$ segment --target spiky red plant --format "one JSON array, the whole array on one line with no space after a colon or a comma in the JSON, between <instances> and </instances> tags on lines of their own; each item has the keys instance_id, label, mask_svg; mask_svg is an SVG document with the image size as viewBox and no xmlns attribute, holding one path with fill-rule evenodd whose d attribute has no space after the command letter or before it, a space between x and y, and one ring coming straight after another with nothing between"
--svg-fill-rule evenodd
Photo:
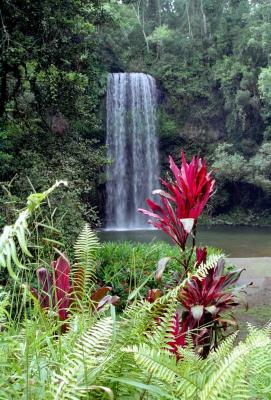
<instances>
[{"instance_id":1,"label":"spiky red plant","mask_svg":"<svg viewBox=\"0 0 271 400\"><path fill-rule=\"evenodd\" d=\"M183 314L182 319L182 324L186 331L194 331L195 344L204 344L208 349L211 344L215 333L214 328L225 328L225 324L221 317L221 313L239 304L237 297L233 292L228 290L230 286L234 285L240 277L242 270L227 272L224 271L225 262L221 259L214 268L210 269L205 278L201 279L193 276L180 291L178 296L181 303L186 310Z\"/></svg>"},{"instance_id":2,"label":"spiky red plant","mask_svg":"<svg viewBox=\"0 0 271 400\"><path fill-rule=\"evenodd\" d=\"M161 179L162 184L166 190L156 190L152 193L160 195L160 205L147 198L147 203L151 210L139 209L140 212L152 218L148 222L158 229L162 230L167 233L184 251L188 235L195 228L198 218L201 214L203 209L213 192L215 180L212 177L210 172L207 172L206 163L200 157L194 156L190 164L186 162L185 154L182 150L182 164L180 170L177 166L171 156L169 158L170 166L174 179L165 180Z\"/></svg>"}]
</instances>

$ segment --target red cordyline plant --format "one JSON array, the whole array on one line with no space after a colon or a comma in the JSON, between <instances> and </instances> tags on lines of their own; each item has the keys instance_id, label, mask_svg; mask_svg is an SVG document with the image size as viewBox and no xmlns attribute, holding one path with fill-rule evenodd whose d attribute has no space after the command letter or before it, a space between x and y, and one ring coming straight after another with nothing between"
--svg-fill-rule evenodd
<instances>
[{"instance_id":1,"label":"red cordyline plant","mask_svg":"<svg viewBox=\"0 0 271 400\"><path fill-rule=\"evenodd\" d=\"M205 278L201 279L197 277L192 277L179 292L178 298L185 310L182 316L182 332L186 332L190 331L195 345L200 346L202 355L206 356L212 347L216 347L219 339L222 335L222 331L226 331L228 324L235 325L235 320L232 318L225 320L222 316L223 312L240 304L236 294L229 288L237 282L243 269L230 272L225 272L225 261L221 258L214 267L209 270Z\"/></svg>"},{"instance_id":2,"label":"red cordyline plant","mask_svg":"<svg viewBox=\"0 0 271 400\"><path fill-rule=\"evenodd\" d=\"M186 338L189 331L196 347L201 349L201 355L206 356L211 348L217 344L217 340L221 331L226 329L230 321L226 322L221 315L224 311L239 304L235 294L229 290L229 286L235 284L242 271L224 273L224 262L221 260L210 269L205 278L193 277L185 283L184 287L180 290L178 297L180 304L184 309L182 315L176 310L170 329L172 338L168 344L170 351L176 355L177 362L179 360L178 347L186 345ZM166 190L156 190L152 193L160 195L160 205L149 199L146 200L151 210L138 209L144 214L150 217L149 223L168 234L184 252L188 236L191 232L193 239L193 245L188 257L182 264L188 274L190 260L195 248L195 240L197 221L214 190L215 181L207 170L205 161L198 157L193 157L190 164L186 162L185 155L182 150L182 166L178 168L172 158L169 157L171 170L175 179L160 180ZM207 262L207 249L197 247L196 252L196 260L194 269ZM146 300L152 303L162 296L162 291L158 289L153 289L148 292ZM161 280L165 266L170 258L166 257L159 261L156 276L157 280Z\"/></svg>"},{"instance_id":3,"label":"red cordyline plant","mask_svg":"<svg viewBox=\"0 0 271 400\"><path fill-rule=\"evenodd\" d=\"M155 190L152 194L159 194L161 205L147 198L147 203L151 210L139 209L140 212L152 218L149 222L155 227L162 230L169 235L184 252L188 235L191 231L195 234L197 221L202 211L213 192L215 180L212 177L210 172L207 173L206 162L197 156L193 157L191 163L187 163L183 150L181 155L182 163L181 168L178 168L171 156L169 158L170 168L173 174L174 179L165 180L161 179L162 184L166 190Z\"/></svg>"},{"instance_id":4,"label":"red cordyline plant","mask_svg":"<svg viewBox=\"0 0 271 400\"><path fill-rule=\"evenodd\" d=\"M45 268L39 268L37 271L37 276L40 288L39 292L36 288L31 288L31 292L38 300L42 308L47 311L52 310L56 311L60 320L65 322L61 326L61 333L67 332L68 326L66 322L73 310L78 310L80 307L80 303L83 299L84 293L80 271L75 274L73 281L71 278L71 269L69 260L65 255L61 255L56 260L51 263L52 268L52 272L50 272ZM107 304L116 304L119 299L118 296L112 296L108 294L113 288L106 286L98 289L91 294L88 295L90 311L99 311Z\"/></svg>"},{"instance_id":5,"label":"red cordyline plant","mask_svg":"<svg viewBox=\"0 0 271 400\"><path fill-rule=\"evenodd\" d=\"M203 357L207 356L211 348L217 346L219 339L223 337L223 331L226 331L229 324L236 325L234 318L224 319L222 315L223 312L240 304L235 293L229 290L231 286L235 284L239 278L242 270L229 272L225 272L225 262L221 258L214 267L210 269L206 277L202 279L196 277L192 277L179 292L178 299L184 310L180 317L180 311L176 312L172 321L170 332L172 338L168 343L170 351L176 355L176 359L179 360L178 348L186 346L187 342L187 335L189 331L195 346ZM153 303L163 294L161 290L157 289L150 289L146 299L149 303Z\"/></svg>"}]
</instances>

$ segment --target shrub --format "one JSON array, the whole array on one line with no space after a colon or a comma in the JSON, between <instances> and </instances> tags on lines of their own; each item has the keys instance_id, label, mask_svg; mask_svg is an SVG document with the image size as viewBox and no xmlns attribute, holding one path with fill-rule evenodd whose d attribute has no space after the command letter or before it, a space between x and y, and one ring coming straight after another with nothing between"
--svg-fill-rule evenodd
<instances>
[{"instance_id":1,"label":"shrub","mask_svg":"<svg viewBox=\"0 0 271 400\"><path fill-rule=\"evenodd\" d=\"M176 258L180 257L178 249L164 242L145 243L119 242L107 242L102 244L97 256L98 260L97 277L101 284L112 286L113 292L121 298L118 308L123 308L127 302L127 298L134 288L138 287L149 277L148 282L140 293L144 297L149 289L157 287L157 282L154 275L159 260L166 255L173 258L172 259L163 275L163 283L159 284L164 287L164 281L169 288L177 284L178 278L183 272L183 268ZM215 254L221 254L220 250L208 246L208 256ZM192 262L195 262L196 255L193 253Z\"/></svg>"}]
</instances>

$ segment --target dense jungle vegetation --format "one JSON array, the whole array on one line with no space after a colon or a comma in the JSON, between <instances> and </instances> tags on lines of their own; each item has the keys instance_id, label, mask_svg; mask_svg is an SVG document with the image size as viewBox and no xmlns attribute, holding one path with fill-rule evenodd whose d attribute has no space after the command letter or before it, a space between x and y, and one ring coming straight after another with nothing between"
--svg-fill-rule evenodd
<instances>
[{"instance_id":1,"label":"dense jungle vegetation","mask_svg":"<svg viewBox=\"0 0 271 400\"><path fill-rule=\"evenodd\" d=\"M258 314L261 306L269 312L262 314L259 326L238 326L238 319L248 322L245 289L251 284L244 268L236 269L219 249L199 245L198 226L201 221L256 223L270 222L271 185L271 65L271 6L269 0L2 0L0 7L1 56L0 75L0 399L51 400L128 400L271 400L271 326L267 291L263 290L264 304L257 304L253 312ZM155 228L164 232L175 246L164 243L133 244L128 242L100 244L93 227L103 223L107 157L105 117L106 84L108 72L141 71L155 76L159 89L158 115L162 174L161 189L155 188L156 199L147 198L145 207L138 210Z\"/></svg>"},{"instance_id":2,"label":"dense jungle vegetation","mask_svg":"<svg viewBox=\"0 0 271 400\"><path fill-rule=\"evenodd\" d=\"M178 157L180 148L184 147L188 155L200 153L206 157L215 174L219 190L213 199L208 212L217 222L267 223L271 202L270 177L271 155L271 83L270 55L271 51L271 8L269 0L128 0L124 1L80 0L2 0L0 22L1 40L0 89L0 179L2 183L0 202L0 225L11 221L15 210L32 187L42 191L58 178L68 179L71 190L59 193L51 205L61 204L55 216L66 230L66 235L75 235L83 219L95 225L103 214L106 157L105 142L105 101L107 72L140 71L154 75L159 85L159 124L162 173L166 165L168 153Z\"/></svg>"},{"instance_id":3,"label":"dense jungle vegetation","mask_svg":"<svg viewBox=\"0 0 271 400\"><path fill-rule=\"evenodd\" d=\"M148 208L138 210L151 219L153 226L165 232L175 243L175 247L156 242L151 244L107 243L101 246L95 233L86 223L72 248L61 241L61 232L46 211L57 189L61 190L67 185L67 181L58 181L44 192L29 194L25 205L11 225L5 225L0 237L0 398L4 400L16 399L37 400L99 400L168 400L239 400L270 399L271 375L271 325L265 315L259 328L247 323L246 333L241 329L242 337L238 336L238 324L235 310L244 311L244 286L237 285L244 268L238 270L226 261L220 250L199 246L197 235L198 220L215 189L215 181L204 160L196 155L189 164L183 151L180 166L170 157L171 176L162 181L165 190L158 190L159 204L147 199Z\"/></svg>"}]
</instances>

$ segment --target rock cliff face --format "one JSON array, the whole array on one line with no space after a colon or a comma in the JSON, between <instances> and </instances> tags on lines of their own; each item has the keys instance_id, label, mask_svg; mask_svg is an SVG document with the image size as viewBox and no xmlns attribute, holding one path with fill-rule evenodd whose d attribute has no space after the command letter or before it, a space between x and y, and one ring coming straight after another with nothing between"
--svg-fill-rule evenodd
<instances>
[{"instance_id":1,"label":"rock cliff face","mask_svg":"<svg viewBox=\"0 0 271 400\"><path fill-rule=\"evenodd\" d=\"M204 126L197 125L191 122L187 122L184 127L179 130L179 134L182 139L187 140L192 140L196 141L200 140L206 142L204 143L209 143L223 139L225 135L221 126L204 125Z\"/></svg>"}]
</instances>

